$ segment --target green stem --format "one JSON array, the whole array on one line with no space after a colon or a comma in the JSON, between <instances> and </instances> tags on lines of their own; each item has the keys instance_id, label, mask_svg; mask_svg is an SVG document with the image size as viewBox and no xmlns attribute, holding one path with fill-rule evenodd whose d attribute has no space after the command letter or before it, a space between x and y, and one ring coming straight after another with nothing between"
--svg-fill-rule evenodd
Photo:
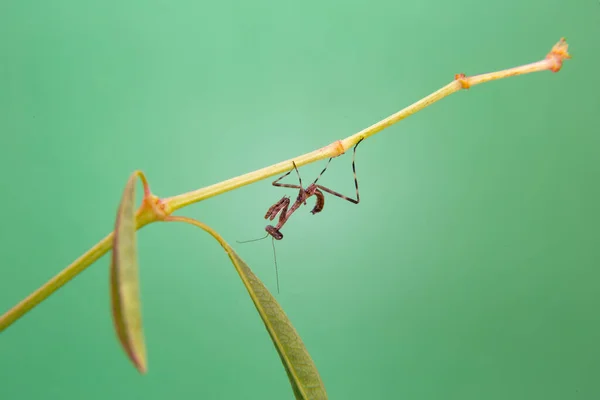
<instances>
[{"instance_id":1,"label":"green stem","mask_svg":"<svg viewBox=\"0 0 600 400\"><path fill-rule=\"evenodd\" d=\"M463 89L468 89L476 85L500 79L537 72L549 70L553 72L558 72L562 66L562 62L570 57L567 51L568 46L563 38L552 49L544 60L504 70L467 77L463 74L456 75L455 80L411 105L364 129L342 140L336 141L322 148L234 178L197 190L172 197L163 200L165 205L165 211L168 215L179 209L189 205L243 186L289 171L293 160L298 167L327 158L336 157L344 153L362 139L367 138L383 130L452 94Z\"/></svg>"},{"instance_id":2,"label":"green stem","mask_svg":"<svg viewBox=\"0 0 600 400\"><path fill-rule=\"evenodd\" d=\"M361 139L369 137L409 116L462 89L467 89L478 84L509 77L548 70L556 73L561 69L563 61L570 58L566 41L562 38L543 60L517 67L470 77L460 74L455 76L455 80L413 104L355 134L309 153L197 190L161 200L152 194L143 174L139 174L144 184L145 197L136 217L138 229L154 221L163 220L176 210L203 200L273 176L289 170L293 160L298 167L326 158L339 156L352 147ZM101 257L112 248L112 233L111 233L49 281L0 317L0 333L6 328Z\"/></svg>"},{"instance_id":3,"label":"green stem","mask_svg":"<svg viewBox=\"0 0 600 400\"><path fill-rule=\"evenodd\" d=\"M0 319L0 333L30 310L80 273L93 263L99 259L112 248L112 240L113 234L112 232L94 246L42 286L19 303L6 313Z\"/></svg>"}]
</instances>

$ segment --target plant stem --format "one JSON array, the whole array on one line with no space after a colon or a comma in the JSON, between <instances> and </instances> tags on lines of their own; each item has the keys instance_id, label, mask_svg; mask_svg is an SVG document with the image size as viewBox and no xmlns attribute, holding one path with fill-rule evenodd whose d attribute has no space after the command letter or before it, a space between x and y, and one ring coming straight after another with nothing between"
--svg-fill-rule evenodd
<instances>
[{"instance_id":1,"label":"plant stem","mask_svg":"<svg viewBox=\"0 0 600 400\"><path fill-rule=\"evenodd\" d=\"M0 332L1 332L30 310L84 270L94 262L100 258L112 248L112 240L113 234L112 232L97 244L51 279L3 315L0 319Z\"/></svg>"},{"instance_id":2,"label":"plant stem","mask_svg":"<svg viewBox=\"0 0 600 400\"><path fill-rule=\"evenodd\" d=\"M165 199L165 212L169 214L186 206L226 192L290 170L293 160L298 167L327 158L336 157L343 154L360 140L371 136L417 112L462 89L466 89L479 84L509 77L548 70L555 72L559 71L564 60L570 58L567 44L563 37L553 48L543 60L529 64L504 70L467 77L463 74L456 74L455 80L431 94L396 113L345 139L336 141L322 148L288 160L200 189Z\"/></svg>"},{"instance_id":3,"label":"plant stem","mask_svg":"<svg viewBox=\"0 0 600 400\"><path fill-rule=\"evenodd\" d=\"M0 318L0 333L33 308L84 270L90 265L106 254L113 246L113 231L104 238L80 257L43 285L3 315ZM145 177L140 171L140 179L142 180L144 188L144 200L136 215L137 230L160 218L160 209L157 210L156 203L160 204L155 196L152 195Z\"/></svg>"},{"instance_id":4,"label":"plant stem","mask_svg":"<svg viewBox=\"0 0 600 400\"><path fill-rule=\"evenodd\" d=\"M293 160L298 167L326 158L339 156L355 145L361 139L369 137L444 98L462 89L467 89L478 84L509 77L548 70L556 73L561 69L563 61L570 58L566 41L562 38L547 55L545 59L534 63L490 73L467 77L463 74L456 75L455 80L417 102L355 134L314 151L210 186L162 200L151 194L146 179L142 177L145 193L145 199L137 213L137 225L138 229L152 222L163 220L176 210L203 200L284 172L290 170ZM49 281L6 313L0 319L0 333L6 328L101 257L112 248L112 233L111 233Z\"/></svg>"}]
</instances>

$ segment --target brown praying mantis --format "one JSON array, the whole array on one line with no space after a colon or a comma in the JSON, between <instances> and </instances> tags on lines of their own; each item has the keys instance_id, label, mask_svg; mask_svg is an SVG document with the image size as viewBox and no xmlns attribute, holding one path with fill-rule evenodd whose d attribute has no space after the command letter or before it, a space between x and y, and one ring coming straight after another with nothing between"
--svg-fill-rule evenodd
<instances>
[{"instance_id":1,"label":"brown praying mantis","mask_svg":"<svg viewBox=\"0 0 600 400\"><path fill-rule=\"evenodd\" d=\"M280 230L294 213L298 210L301 205L307 205L306 200L313 196L316 197L315 205L311 211L313 215L322 211L325 204L325 197L323 192L325 192L350 202L354 204L358 204L360 200L355 164L356 149L363 139L360 139L354 147L352 165L353 172L356 191L356 199L343 195L324 186L317 184L318 181L327 169L333 157L329 158L328 162L317 178L306 188L303 187L301 178L295 162L292 161L293 167L297 174L299 181L299 185L278 183L292 172L292 169L271 183L273 186L297 189L299 191L295 202L289 207L291 202L289 196L285 195L268 209L264 218L273 221L279 214L279 218L276 226L271 225L267 225L265 229L267 233L264 237L237 243L245 243L263 239L270 235L275 240L280 240L284 237ZM277 281L277 289L279 294L279 283L277 265L273 240L273 248L274 252Z\"/></svg>"}]
</instances>

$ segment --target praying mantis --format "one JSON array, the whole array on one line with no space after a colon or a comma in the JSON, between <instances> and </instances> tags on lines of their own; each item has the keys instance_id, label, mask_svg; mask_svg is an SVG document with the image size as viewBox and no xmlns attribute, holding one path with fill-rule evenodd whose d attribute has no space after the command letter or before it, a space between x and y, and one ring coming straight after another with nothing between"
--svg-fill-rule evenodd
<instances>
[{"instance_id":1,"label":"praying mantis","mask_svg":"<svg viewBox=\"0 0 600 400\"><path fill-rule=\"evenodd\" d=\"M323 192L325 192L355 204L360 202L358 183L356 173L355 162L356 150L358 146L363 139L360 139L354 147L352 166L356 191L356 199L341 194L317 183L323 174L327 169L333 157L329 159L326 165L317 178L306 188L303 187L301 178L295 162L292 161L293 167L297 174L299 182L299 185L292 184L278 183L284 178L288 176L292 171L292 169L272 182L272 186L296 189L298 190L298 194L294 203L290 206L291 201L289 196L285 195L268 209L264 218L273 221L279 215L278 221L276 225L268 225L264 228L268 234L261 238L240 242L238 243L245 243L263 239L270 235L275 240L280 240L284 237L280 230L294 213L299 209L301 205L307 205L306 201L312 196L316 196L316 202L311 212L313 215L322 211L325 204L325 197ZM279 294L279 282L276 258L275 256L275 264L277 280L277 289Z\"/></svg>"}]
</instances>

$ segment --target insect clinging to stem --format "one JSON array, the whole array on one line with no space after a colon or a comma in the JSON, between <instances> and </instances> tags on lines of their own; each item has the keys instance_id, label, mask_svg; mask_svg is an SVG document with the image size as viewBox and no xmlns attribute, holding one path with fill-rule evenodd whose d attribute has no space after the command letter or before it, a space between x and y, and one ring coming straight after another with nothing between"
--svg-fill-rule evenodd
<instances>
[{"instance_id":1,"label":"insect clinging to stem","mask_svg":"<svg viewBox=\"0 0 600 400\"><path fill-rule=\"evenodd\" d=\"M355 165L356 148L364 138L362 138L354 145L352 166L356 191L356 199L348 197L321 185L316 184L326 170L333 157L329 158L328 162L317 178L306 188L303 187L301 178L295 162L292 162L293 168L297 173L299 181L299 185L278 183L284 178L290 174L292 169L271 183L273 186L297 189L299 191L295 201L290 207L290 199L287 195L283 197L269 208L266 213L264 218L273 221L279 213L279 217L277 225L267 225L265 229L267 233L264 237L246 241L238 241L238 243L245 243L264 239L271 235L273 247L275 263L275 269L277 280L277 290L279 294L279 286L278 271L274 244L274 240L279 240L283 239L283 235L280 230L292 215L301 205L305 205L308 198L315 196L316 200L315 205L311 211L313 215L322 211L325 204L325 197L323 192L325 192L350 202L354 204L358 204L360 200Z\"/></svg>"}]
</instances>

